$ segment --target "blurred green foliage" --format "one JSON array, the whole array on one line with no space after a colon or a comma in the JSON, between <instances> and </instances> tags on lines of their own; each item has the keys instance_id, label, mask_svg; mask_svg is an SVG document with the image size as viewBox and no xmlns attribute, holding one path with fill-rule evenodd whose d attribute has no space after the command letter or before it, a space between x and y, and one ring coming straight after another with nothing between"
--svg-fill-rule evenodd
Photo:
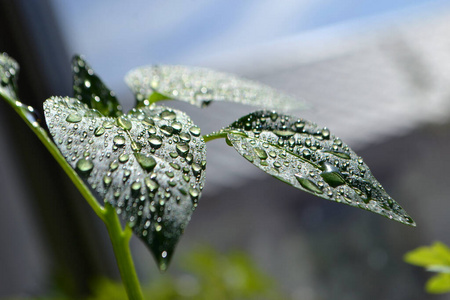
<instances>
[{"instance_id":1,"label":"blurred green foliage","mask_svg":"<svg viewBox=\"0 0 450 300\"><path fill-rule=\"evenodd\" d=\"M183 272L175 275L168 273L156 277L148 284L142 286L145 299L170 300L226 300L230 299L249 300L268 300L289 299L279 289L275 281L259 269L247 254L235 251L225 254L221 254L215 250L208 247L202 247L184 256L180 264ZM86 300L122 300L127 299L126 291L121 283L105 278L101 278L92 283L93 294ZM54 295L50 297L32 298L36 300L62 300L67 298L62 295Z\"/></svg>"},{"instance_id":2,"label":"blurred green foliage","mask_svg":"<svg viewBox=\"0 0 450 300\"><path fill-rule=\"evenodd\" d=\"M445 293L450 292L450 248L441 242L435 242L433 245L420 247L413 250L405 254L404 260L408 263L426 268L427 271L437 272L438 274L430 278L425 285L426 291L430 293Z\"/></svg>"}]
</instances>

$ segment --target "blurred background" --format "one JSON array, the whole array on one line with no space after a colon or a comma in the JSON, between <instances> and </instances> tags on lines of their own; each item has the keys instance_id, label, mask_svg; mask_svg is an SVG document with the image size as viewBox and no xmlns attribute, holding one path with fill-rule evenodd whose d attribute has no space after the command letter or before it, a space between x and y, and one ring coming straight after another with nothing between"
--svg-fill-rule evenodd
<instances>
[{"instance_id":1,"label":"blurred background","mask_svg":"<svg viewBox=\"0 0 450 300\"><path fill-rule=\"evenodd\" d=\"M160 275L149 252L137 239L132 240L133 253L141 280L157 282L173 276L181 276L183 290L194 297L199 278L183 272L187 253L198 253L199 247L208 247L213 261L228 259L227 253L240 250L262 275L270 277L274 287L288 299L310 300L323 299L450 299L450 295L432 296L423 292L423 285L430 274L403 262L404 252L437 240L450 244L449 158L450 142L450 1L426 0L278 0L216 0L146 0L120 1L0 0L0 52L7 52L20 63L19 92L22 101L40 110L44 100L52 95L72 95L70 60L73 54L83 54L96 72L117 95L127 110L134 104L133 96L122 80L126 72L135 67L150 64L179 64L209 67L259 81L293 95L308 105L308 109L291 113L328 127L360 154L390 195L399 202L419 225L413 229L374 214L314 197L276 181L244 160L221 140L208 143L207 181L203 196L179 245L168 274ZM38 140L4 102L0 103L0 298L35 297L51 294L56 290L77 297L89 294L94 278L119 278L106 230ZM255 108L229 103L215 103L203 110L181 103L170 102L170 106L185 110L205 133L221 128ZM223 268L204 267L202 276L219 276ZM239 273L228 272L227 276L237 281Z\"/></svg>"}]
</instances>

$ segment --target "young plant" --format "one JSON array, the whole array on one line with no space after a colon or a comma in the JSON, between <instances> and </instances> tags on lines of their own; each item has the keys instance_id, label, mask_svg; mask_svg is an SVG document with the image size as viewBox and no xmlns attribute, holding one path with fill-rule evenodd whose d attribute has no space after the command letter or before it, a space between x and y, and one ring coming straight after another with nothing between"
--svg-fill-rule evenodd
<instances>
[{"instance_id":1,"label":"young plant","mask_svg":"<svg viewBox=\"0 0 450 300\"><path fill-rule=\"evenodd\" d=\"M418 266L423 267L428 271L438 273L427 281L425 288L427 292L437 294L450 292L450 248L441 242L436 242L430 246L425 246L419 247L405 254L404 259L407 263Z\"/></svg>"},{"instance_id":2,"label":"young plant","mask_svg":"<svg viewBox=\"0 0 450 300\"><path fill-rule=\"evenodd\" d=\"M176 66L154 66L139 68L130 72L125 78L136 97L136 106L125 114L115 96L94 73L83 58L76 56L72 61L74 98L64 97L52 97L44 102L44 113L48 132L35 116L33 108L20 102L16 92L16 82L19 68L17 63L5 53L0 58L0 96L6 100L36 134L62 167L96 213L104 222L109 232L123 281L130 299L143 299L129 249L129 240L133 232L149 247L162 271L167 268L177 243L198 203L205 181L206 155L206 142L222 138L248 161L272 176L296 188L326 199L371 211L407 225L415 226L414 222L406 213L386 192L360 157L327 129L300 118L275 112L276 108L290 109L298 103L266 86L230 75L205 69ZM215 132L202 136L201 131L184 112L157 104L158 101L174 99L205 107L212 101L230 101L254 105L270 109L256 111ZM127 224L122 226L118 216Z\"/></svg>"}]
</instances>

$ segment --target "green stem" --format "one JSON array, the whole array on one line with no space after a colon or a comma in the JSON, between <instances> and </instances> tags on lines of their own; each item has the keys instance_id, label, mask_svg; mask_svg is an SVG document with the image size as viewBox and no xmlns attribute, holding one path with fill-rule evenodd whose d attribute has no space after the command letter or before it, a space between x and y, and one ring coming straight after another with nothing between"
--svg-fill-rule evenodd
<instances>
[{"instance_id":1,"label":"green stem","mask_svg":"<svg viewBox=\"0 0 450 300\"><path fill-rule=\"evenodd\" d=\"M105 206L105 217L104 221L107 227L111 240L122 280L126 290L129 300L144 300L131 254L129 244L130 239L132 235L131 227L127 226L122 230L121 224L114 208L110 204L106 203Z\"/></svg>"},{"instance_id":2,"label":"green stem","mask_svg":"<svg viewBox=\"0 0 450 300\"><path fill-rule=\"evenodd\" d=\"M227 132L221 131L217 131L219 132L215 132L205 135L203 135L203 138L205 142L208 142L215 139L222 138L226 138L227 134Z\"/></svg>"},{"instance_id":3,"label":"green stem","mask_svg":"<svg viewBox=\"0 0 450 300\"><path fill-rule=\"evenodd\" d=\"M122 280L128 296L130 300L142 300L143 298L138 278L136 273L129 246L129 241L132 235L132 229L127 226L123 231L118 217L114 209L111 205L107 204L103 208L98 202L89 189L84 183L72 167L67 162L49 136L44 128L41 127L36 120L32 119L32 113L34 109L26 106L5 94L0 92L0 97L3 97L33 131L63 169L78 189L94 211L105 224L108 230L115 254Z\"/></svg>"}]
</instances>

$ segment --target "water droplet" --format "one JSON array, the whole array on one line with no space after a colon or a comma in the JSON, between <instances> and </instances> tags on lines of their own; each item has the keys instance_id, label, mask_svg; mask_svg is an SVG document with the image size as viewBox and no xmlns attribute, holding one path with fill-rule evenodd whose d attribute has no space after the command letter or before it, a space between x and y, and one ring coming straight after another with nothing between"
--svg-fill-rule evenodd
<instances>
[{"instance_id":1,"label":"water droplet","mask_svg":"<svg viewBox=\"0 0 450 300\"><path fill-rule=\"evenodd\" d=\"M89 174L92 170L94 166L93 162L89 159L85 158L82 158L78 160L76 164L76 169L77 167L78 171L84 175L85 175Z\"/></svg>"},{"instance_id":2,"label":"water droplet","mask_svg":"<svg viewBox=\"0 0 450 300\"><path fill-rule=\"evenodd\" d=\"M174 173L170 171L166 171L165 173L169 178L173 178L174 177Z\"/></svg>"},{"instance_id":3,"label":"water droplet","mask_svg":"<svg viewBox=\"0 0 450 300\"><path fill-rule=\"evenodd\" d=\"M138 162L144 170L149 171L153 170L157 164L156 161L153 157L149 155L145 155L140 153L134 153L135 156Z\"/></svg>"},{"instance_id":4,"label":"water droplet","mask_svg":"<svg viewBox=\"0 0 450 300\"><path fill-rule=\"evenodd\" d=\"M175 112L169 110L165 110L161 112L160 117L165 120L172 120L176 119L176 115Z\"/></svg>"},{"instance_id":5,"label":"water droplet","mask_svg":"<svg viewBox=\"0 0 450 300\"><path fill-rule=\"evenodd\" d=\"M185 142L189 142L191 140L191 136L188 133L182 132L179 136L181 140Z\"/></svg>"},{"instance_id":6,"label":"water droplet","mask_svg":"<svg viewBox=\"0 0 450 300\"><path fill-rule=\"evenodd\" d=\"M191 134L197 137L200 136L201 132L201 129L199 128L200 127L194 126L189 129L189 130Z\"/></svg>"},{"instance_id":7,"label":"water droplet","mask_svg":"<svg viewBox=\"0 0 450 300\"><path fill-rule=\"evenodd\" d=\"M197 198L198 198L200 193L199 193L198 189L194 188L190 188L189 191L189 193L191 197L196 199Z\"/></svg>"},{"instance_id":8,"label":"water droplet","mask_svg":"<svg viewBox=\"0 0 450 300\"><path fill-rule=\"evenodd\" d=\"M182 128L182 124L179 122L173 122L171 125L173 129L176 133L179 133L180 132Z\"/></svg>"},{"instance_id":9,"label":"water droplet","mask_svg":"<svg viewBox=\"0 0 450 300\"><path fill-rule=\"evenodd\" d=\"M110 129L114 127L114 123L113 121L105 120L102 125L105 129Z\"/></svg>"},{"instance_id":10,"label":"water droplet","mask_svg":"<svg viewBox=\"0 0 450 300\"><path fill-rule=\"evenodd\" d=\"M133 140L131 142L131 149L136 152L138 152L142 149L142 145L140 143Z\"/></svg>"},{"instance_id":11,"label":"water droplet","mask_svg":"<svg viewBox=\"0 0 450 300\"><path fill-rule=\"evenodd\" d=\"M139 181L135 181L131 186L132 193L136 196L140 191L141 187L141 183Z\"/></svg>"},{"instance_id":12,"label":"water droplet","mask_svg":"<svg viewBox=\"0 0 450 300\"><path fill-rule=\"evenodd\" d=\"M262 160L264 160L268 158L267 154L265 150L261 148L254 148L254 150L258 157Z\"/></svg>"},{"instance_id":13,"label":"water droplet","mask_svg":"<svg viewBox=\"0 0 450 300\"><path fill-rule=\"evenodd\" d=\"M100 126L96 128L94 132L95 137L96 136L100 136L104 134L105 132L105 128L102 126Z\"/></svg>"},{"instance_id":14,"label":"water droplet","mask_svg":"<svg viewBox=\"0 0 450 300\"><path fill-rule=\"evenodd\" d=\"M153 148L158 148L162 145L162 141L161 137L152 134L148 140L150 144Z\"/></svg>"},{"instance_id":15,"label":"water droplet","mask_svg":"<svg viewBox=\"0 0 450 300\"><path fill-rule=\"evenodd\" d=\"M171 126L166 125L162 125L160 128L160 130L163 134L167 136L171 136L172 135L174 130L173 129Z\"/></svg>"},{"instance_id":16,"label":"water droplet","mask_svg":"<svg viewBox=\"0 0 450 300\"><path fill-rule=\"evenodd\" d=\"M123 153L119 156L118 160L119 158L119 162L124 163L126 163L129 159L129 155L127 153Z\"/></svg>"},{"instance_id":17,"label":"water droplet","mask_svg":"<svg viewBox=\"0 0 450 300\"><path fill-rule=\"evenodd\" d=\"M149 191L153 193L154 192L159 188L159 184L153 180L148 177L147 176L144 180L145 184L149 190Z\"/></svg>"},{"instance_id":18,"label":"water droplet","mask_svg":"<svg viewBox=\"0 0 450 300\"><path fill-rule=\"evenodd\" d=\"M330 137L330 132L327 128L323 128L321 132L321 134L324 140L325 139L329 139Z\"/></svg>"},{"instance_id":19,"label":"water droplet","mask_svg":"<svg viewBox=\"0 0 450 300\"><path fill-rule=\"evenodd\" d=\"M327 162L323 162L322 161L321 166L323 168L323 172L320 175L330 186L335 187L346 184L344 179L338 168L331 164Z\"/></svg>"},{"instance_id":20,"label":"water droplet","mask_svg":"<svg viewBox=\"0 0 450 300\"><path fill-rule=\"evenodd\" d=\"M180 170L181 167L177 164L172 162L171 161L170 166L176 170Z\"/></svg>"},{"instance_id":21,"label":"water droplet","mask_svg":"<svg viewBox=\"0 0 450 300\"><path fill-rule=\"evenodd\" d=\"M280 137L290 137L294 135L295 133L294 131L288 130L273 130L273 133Z\"/></svg>"},{"instance_id":22,"label":"water droplet","mask_svg":"<svg viewBox=\"0 0 450 300\"><path fill-rule=\"evenodd\" d=\"M176 145L176 150L178 154L182 157L186 157L189 151L189 146L185 143L180 143Z\"/></svg>"},{"instance_id":23,"label":"water droplet","mask_svg":"<svg viewBox=\"0 0 450 300\"><path fill-rule=\"evenodd\" d=\"M110 169L111 171L115 171L119 166L118 162L115 160L114 161L110 163Z\"/></svg>"},{"instance_id":24,"label":"water droplet","mask_svg":"<svg viewBox=\"0 0 450 300\"><path fill-rule=\"evenodd\" d=\"M193 163L192 165L192 169L195 176L197 176L201 174L202 170L202 169L200 165L196 163Z\"/></svg>"},{"instance_id":25,"label":"water droplet","mask_svg":"<svg viewBox=\"0 0 450 300\"><path fill-rule=\"evenodd\" d=\"M110 185L112 181L112 177L107 175L106 174L103 178L103 182L106 187L110 186Z\"/></svg>"},{"instance_id":26,"label":"water droplet","mask_svg":"<svg viewBox=\"0 0 450 300\"><path fill-rule=\"evenodd\" d=\"M309 191L319 194L323 194L323 192L314 182L307 178L305 178L298 174L295 174L295 176L297 180L301 186Z\"/></svg>"},{"instance_id":27,"label":"water droplet","mask_svg":"<svg viewBox=\"0 0 450 300\"><path fill-rule=\"evenodd\" d=\"M117 125L125 130L130 130L132 127L132 123L128 118L124 116L120 116L117 120Z\"/></svg>"},{"instance_id":28,"label":"water droplet","mask_svg":"<svg viewBox=\"0 0 450 300\"><path fill-rule=\"evenodd\" d=\"M243 157L249 161L249 162L253 163L254 159L252 155L247 154L243 154Z\"/></svg>"},{"instance_id":29,"label":"water droplet","mask_svg":"<svg viewBox=\"0 0 450 300\"><path fill-rule=\"evenodd\" d=\"M82 120L82 116L75 112L76 113L72 113L67 116L66 121L72 123L77 123L81 121Z\"/></svg>"},{"instance_id":30,"label":"water droplet","mask_svg":"<svg viewBox=\"0 0 450 300\"><path fill-rule=\"evenodd\" d=\"M116 135L113 139L113 141L115 145L115 146L119 147L123 147L125 144L126 140L124 136L120 135Z\"/></svg>"}]
</instances>

